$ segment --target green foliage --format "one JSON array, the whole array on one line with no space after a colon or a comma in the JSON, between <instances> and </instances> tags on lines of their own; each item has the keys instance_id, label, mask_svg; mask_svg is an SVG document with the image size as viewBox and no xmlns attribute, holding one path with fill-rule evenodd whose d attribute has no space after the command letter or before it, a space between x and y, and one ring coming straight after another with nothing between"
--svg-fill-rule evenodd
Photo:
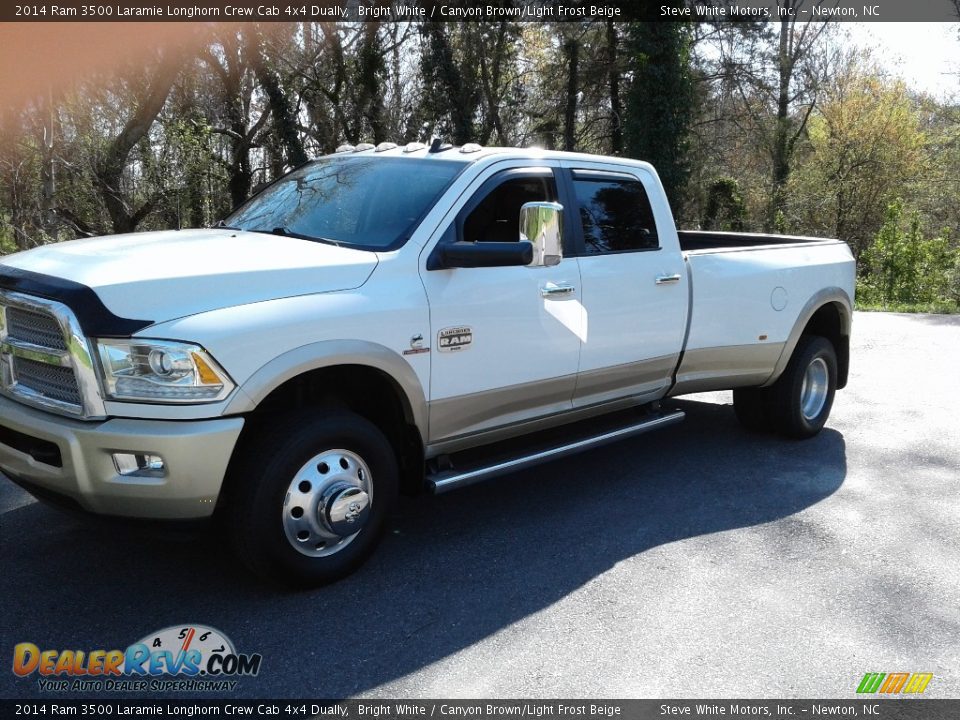
<instances>
[{"instance_id":1,"label":"green foliage","mask_svg":"<svg viewBox=\"0 0 960 720\"><path fill-rule=\"evenodd\" d=\"M690 173L689 154L689 130L693 115L694 84L690 64L691 29L682 22L638 22L629 24L627 32L627 51L633 70L633 79L627 94L624 128L625 149L628 156L651 162L657 169L669 200L676 213L682 208L685 184Z\"/></svg>"},{"instance_id":2,"label":"green foliage","mask_svg":"<svg viewBox=\"0 0 960 720\"><path fill-rule=\"evenodd\" d=\"M201 46L113 67L110 72L51 87L0 108L0 255L56 241L123 230L150 230L211 224L244 201L258 184L275 178L305 157L328 153L344 142L428 140L433 131L458 144L541 146L640 158L655 164L680 224L732 231L766 230L842 238L860 259L860 303L865 307L928 310L956 309L960 300L956 245L960 226L960 105L917 94L902 81L891 80L869 52L845 46L841 28L801 22L720 24L615 22L602 20L524 23L505 20L462 23L278 23L212 27ZM177 69L171 84L157 82L166 70ZM925 238L922 227L947 229Z\"/></svg>"},{"instance_id":3,"label":"green foliage","mask_svg":"<svg viewBox=\"0 0 960 720\"><path fill-rule=\"evenodd\" d=\"M777 209L774 214L773 227L774 232L780 234L787 234L788 230L788 225L786 216L781 209Z\"/></svg>"},{"instance_id":4,"label":"green foliage","mask_svg":"<svg viewBox=\"0 0 960 720\"><path fill-rule=\"evenodd\" d=\"M858 299L866 307L938 307L956 311L960 296L960 249L951 243L947 233L934 237L925 237L919 216L916 212L905 213L902 201L898 200L888 207L885 221L873 241L861 255L859 270Z\"/></svg>"},{"instance_id":5,"label":"green foliage","mask_svg":"<svg viewBox=\"0 0 960 720\"><path fill-rule=\"evenodd\" d=\"M792 219L810 232L837 237L851 244L857 257L883 224L886 207L898 197L910 197L915 187L930 175L926 136L921 127L921 116L902 82L890 82L878 76L861 60L854 56L823 91L819 107L808 123L808 142L802 163L793 174L790 185Z\"/></svg>"},{"instance_id":6,"label":"green foliage","mask_svg":"<svg viewBox=\"0 0 960 720\"><path fill-rule=\"evenodd\" d=\"M516 60L521 73L517 90L508 94L505 99L514 110L516 121L512 136L513 142L521 146L536 145L551 149L562 149L571 139L575 151L603 154L622 154L622 133L618 149L614 136L622 118L623 67L617 53L623 40L617 28L610 34L602 23L545 22L541 23L522 23L522 34ZM612 77L616 80L616 111L612 96ZM571 60L575 56L576 74L571 78ZM610 50L611 36L615 49Z\"/></svg>"},{"instance_id":7,"label":"green foliage","mask_svg":"<svg viewBox=\"0 0 960 720\"><path fill-rule=\"evenodd\" d=\"M426 130L455 144L464 144L470 142L508 144L517 131L520 120L516 112L524 102L524 91L519 81L518 56L522 31L519 23L502 21L498 22L439 23L427 22L421 25L419 66L422 89L419 106L415 115L421 119ZM416 139L427 140L421 129Z\"/></svg>"},{"instance_id":8,"label":"green foliage","mask_svg":"<svg viewBox=\"0 0 960 720\"><path fill-rule=\"evenodd\" d=\"M709 187L705 213L702 224L704 230L743 231L747 213L746 206L739 183L734 178L724 177L716 179Z\"/></svg>"},{"instance_id":9,"label":"green foliage","mask_svg":"<svg viewBox=\"0 0 960 720\"><path fill-rule=\"evenodd\" d=\"M226 180L221 169L209 161L213 155L211 130L202 117L177 117L163 125L166 138L164 157L159 158L161 167L154 167L159 163L150 163L148 166L156 184L164 188L164 194L170 198L162 208L167 224L177 227L200 227L210 225L228 209L216 201L224 195L223 189ZM215 187L218 192L211 192Z\"/></svg>"},{"instance_id":10,"label":"green foliage","mask_svg":"<svg viewBox=\"0 0 960 720\"><path fill-rule=\"evenodd\" d=\"M13 253L17 251L17 247L14 236L14 230L6 216L0 216L0 256Z\"/></svg>"}]
</instances>

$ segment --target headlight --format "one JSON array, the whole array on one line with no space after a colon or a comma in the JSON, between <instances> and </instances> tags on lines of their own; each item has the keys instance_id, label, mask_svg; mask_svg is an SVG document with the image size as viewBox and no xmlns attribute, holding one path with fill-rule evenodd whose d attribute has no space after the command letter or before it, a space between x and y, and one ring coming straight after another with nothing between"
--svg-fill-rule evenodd
<instances>
[{"instance_id":1,"label":"headlight","mask_svg":"<svg viewBox=\"0 0 960 720\"><path fill-rule=\"evenodd\" d=\"M214 402L223 399L235 386L226 373L203 348L193 344L170 341L133 339L127 340L100 339L97 344L105 392L110 399L129 401L186 403Z\"/></svg>"}]
</instances>

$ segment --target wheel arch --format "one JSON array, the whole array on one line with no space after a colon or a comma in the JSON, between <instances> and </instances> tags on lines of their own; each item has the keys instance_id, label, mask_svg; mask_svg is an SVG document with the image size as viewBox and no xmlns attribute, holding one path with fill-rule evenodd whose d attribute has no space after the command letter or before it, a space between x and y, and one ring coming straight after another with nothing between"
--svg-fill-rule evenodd
<instances>
[{"instance_id":1,"label":"wheel arch","mask_svg":"<svg viewBox=\"0 0 960 720\"><path fill-rule=\"evenodd\" d=\"M306 345L278 356L256 371L242 386L243 394L227 408L226 413L243 413L247 418L243 435L257 430L264 420L279 413L289 412L312 406L329 406L346 408L370 420L384 431L397 453L404 491L412 493L421 490L423 477L423 439L426 435L427 407L424 391L412 367L396 353L381 345L365 341L324 341ZM243 445L242 434L236 448Z\"/></svg>"},{"instance_id":2,"label":"wheel arch","mask_svg":"<svg viewBox=\"0 0 960 720\"><path fill-rule=\"evenodd\" d=\"M837 388L841 389L846 386L849 373L850 353L849 342L852 323L852 304L849 296L841 287L830 287L817 292L806 304L799 314L797 320L786 341L773 373L762 387L769 387L781 376L794 352L801 337L805 335L819 335L827 338L833 345L837 355Z\"/></svg>"}]
</instances>

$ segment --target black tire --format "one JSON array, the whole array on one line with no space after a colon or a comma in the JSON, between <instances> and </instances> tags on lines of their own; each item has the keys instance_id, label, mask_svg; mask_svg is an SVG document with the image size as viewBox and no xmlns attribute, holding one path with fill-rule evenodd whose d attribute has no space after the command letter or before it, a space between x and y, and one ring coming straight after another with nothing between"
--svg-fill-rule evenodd
<instances>
[{"instance_id":1,"label":"black tire","mask_svg":"<svg viewBox=\"0 0 960 720\"><path fill-rule=\"evenodd\" d=\"M763 388L738 388L733 391L734 408L737 419L744 428L753 432L767 432L773 430L766 408L769 401L767 390Z\"/></svg>"},{"instance_id":2,"label":"black tire","mask_svg":"<svg viewBox=\"0 0 960 720\"><path fill-rule=\"evenodd\" d=\"M769 389L769 402L765 408L777 432L785 436L798 439L810 438L820 432L830 414L837 385L837 357L832 343L823 336L804 335L800 339L786 368L780 378ZM826 368L826 388L821 403L813 403L813 410L804 407L804 380L808 370L816 363Z\"/></svg>"},{"instance_id":3,"label":"black tire","mask_svg":"<svg viewBox=\"0 0 960 720\"><path fill-rule=\"evenodd\" d=\"M266 431L253 436L250 444L232 466L227 507L227 519L235 550L242 561L256 574L269 581L296 587L315 587L341 579L359 567L377 546L398 493L398 473L397 460L391 444L377 427L361 416L341 410L318 409L287 415L269 425ZM368 514L362 527L340 550L333 550L339 543L331 543L331 555L313 557L296 548L285 530L288 496L291 485L308 462L331 449L343 449L358 456L369 470L367 482L372 485Z\"/></svg>"}]
</instances>

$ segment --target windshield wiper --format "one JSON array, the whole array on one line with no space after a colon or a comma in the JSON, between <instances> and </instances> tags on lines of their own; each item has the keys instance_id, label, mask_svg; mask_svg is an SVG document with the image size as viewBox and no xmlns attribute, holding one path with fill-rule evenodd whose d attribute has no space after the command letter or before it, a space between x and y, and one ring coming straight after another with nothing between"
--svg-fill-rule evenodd
<instances>
[{"instance_id":1,"label":"windshield wiper","mask_svg":"<svg viewBox=\"0 0 960 720\"><path fill-rule=\"evenodd\" d=\"M227 225L221 218L213 227L216 229L218 229L241 230L241 228L233 226Z\"/></svg>"},{"instance_id":2,"label":"windshield wiper","mask_svg":"<svg viewBox=\"0 0 960 720\"><path fill-rule=\"evenodd\" d=\"M284 226L279 226L273 228L270 232L275 235L300 239L311 240L318 240L319 238L305 234L295 232Z\"/></svg>"},{"instance_id":3,"label":"windshield wiper","mask_svg":"<svg viewBox=\"0 0 960 720\"><path fill-rule=\"evenodd\" d=\"M270 230L262 229L255 229L245 230L249 232L266 233L275 235L324 243L334 245L339 247L340 243L330 239L305 234L297 232L283 226L278 226Z\"/></svg>"}]
</instances>

